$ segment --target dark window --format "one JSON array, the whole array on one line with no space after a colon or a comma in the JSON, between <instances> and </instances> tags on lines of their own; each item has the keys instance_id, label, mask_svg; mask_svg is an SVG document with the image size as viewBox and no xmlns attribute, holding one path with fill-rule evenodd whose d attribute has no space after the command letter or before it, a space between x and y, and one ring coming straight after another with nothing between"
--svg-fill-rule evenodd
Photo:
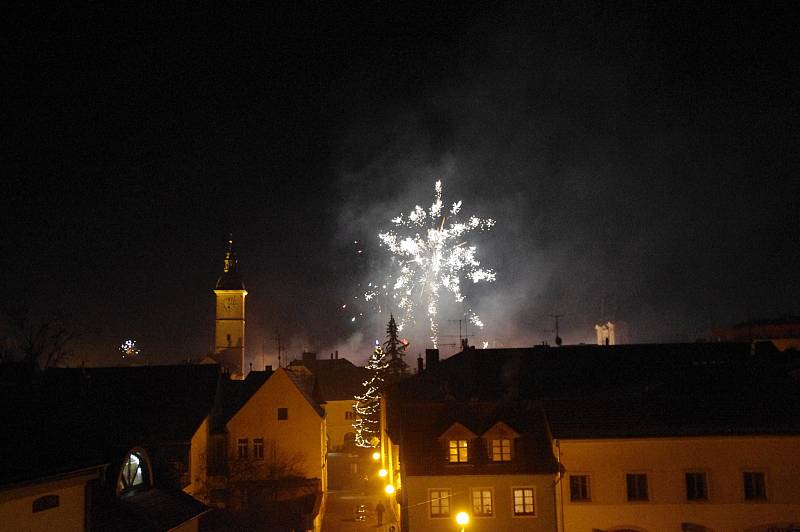
<instances>
[{"instance_id":1,"label":"dark window","mask_svg":"<svg viewBox=\"0 0 800 532\"><path fill-rule=\"evenodd\" d=\"M288 420L288 408L287 408L282 407L277 409L277 419L280 420Z\"/></svg>"},{"instance_id":2,"label":"dark window","mask_svg":"<svg viewBox=\"0 0 800 532\"><path fill-rule=\"evenodd\" d=\"M627 474L626 477L627 497L628 501L648 501L649 499L647 478L647 474Z\"/></svg>"},{"instance_id":3,"label":"dark window","mask_svg":"<svg viewBox=\"0 0 800 532\"><path fill-rule=\"evenodd\" d=\"M253 457L256 459L264 459L264 442L263 438L257 438L253 440Z\"/></svg>"},{"instance_id":4,"label":"dark window","mask_svg":"<svg viewBox=\"0 0 800 532\"><path fill-rule=\"evenodd\" d=\"M763 472L744 472L743 475L745 500L766 500L765 475Z\"/></svg>"},{"instance_id":5,"label":"dark window","mask_svg":"<svg viewBox=\"0 0 800 532\"><path fill-rule=\"evenodd\" d=\"M58 507L60 502L58 495L51 494L40 497L33 501L32 508L32 512L34 513L43 511Z\"/></svg>"},{"instance_id":6,"label":"dark window","mask_svg":"<svg viewBox=\"0 0 800 532\"><path fill-rule=\"evenodd\" d=\"M351 411L346 411L345 414L345 419L348 420L352 420L356 419L356 417L355 412Z\"/></svg>"},{"instance_id":7,"label":"dark window","mask_svg":"<svg viewBox=\"0 0 800 532\"><path fill-rule=\"evenodd\" d=\"M589 475L570 475L569 479L570 493L570 500L573 502L586 502L591 501Z\"/></svg>"},{"instance_id":8,"label":"dark window","mask_svg":"<svg viewBox=\"0 0 800 532\"><path fill-rule=\"evenodd\" d=\"M510 439L492 439L491 444L492 452L491 456L493 462L502 462L511 461L512 453L512 445Z\"/></svg>"},{"instance_id":9,"label":"dark window","mask_svg":"<svg viewBox=\"0 0 800 532\"><path fill-rule=\"evenodd\" d=\"M685 477L686 485L686 496L688 501L703 501L708 499L707 486L707 478L705 473L699 472L693 472L689 473L686 473Z\"/></svg>"}]
</instances>

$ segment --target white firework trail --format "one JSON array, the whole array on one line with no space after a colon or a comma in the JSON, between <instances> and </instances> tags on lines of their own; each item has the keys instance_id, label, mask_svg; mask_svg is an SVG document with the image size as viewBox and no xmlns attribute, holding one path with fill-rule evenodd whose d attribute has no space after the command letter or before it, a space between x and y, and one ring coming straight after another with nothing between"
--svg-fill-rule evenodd
<instances>
[{"instance_id":1,"label":"white firework trail","mask_svg":"<svg viewBox=\"0 0 800 532\"><path fill-rule=\"evenodd\" d=\"M459 217L462 201L455 202L445 213L442 198L442 184L439 180L435 184L435 198L429 210L417 206L407 214L401 214L391 220L395 228L378 234L381 245L389 250L398 266L397 270L384 288L396 302L401 311L398 323L398 331L413 321L418 308L423 306L429 323L430 338L434 347L438 347L439 325L438 311L440 298L444 288L457 303L465 301L460 286L463 278L475 283L494 281L496 276L494 270L482 268L476 256L476 246L470 244L464 239L472 231L487 231L495 225L494 219L482 219L472 215L463 222ZM467 320L479 328L484 327L480 317L470 309L466 309ZM377 286L365 294L365 300L369 301L377 296L381 290Z\"/></svg>"}]
</instances>

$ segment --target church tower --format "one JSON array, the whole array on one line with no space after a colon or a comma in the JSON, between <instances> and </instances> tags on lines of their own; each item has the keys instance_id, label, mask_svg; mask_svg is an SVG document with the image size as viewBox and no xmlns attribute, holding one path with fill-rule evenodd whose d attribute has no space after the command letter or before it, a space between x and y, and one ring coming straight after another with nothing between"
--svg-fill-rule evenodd
<instances>
[{"instance_id":1,"label":"church tower","mask_svg":"<svg viewBox=\"0 0 800 532\"><path fill-rule=\"evenodd\" d=\"M216 284L214 292L216 296L215 340L214 357L227 372L234 378L242 379L244 375L245 326L245 298L247 294L241 277L237 270L238 264L233 248L233 240L229 239L224 261L223 271Z\"/></svg>"}]
</instances>

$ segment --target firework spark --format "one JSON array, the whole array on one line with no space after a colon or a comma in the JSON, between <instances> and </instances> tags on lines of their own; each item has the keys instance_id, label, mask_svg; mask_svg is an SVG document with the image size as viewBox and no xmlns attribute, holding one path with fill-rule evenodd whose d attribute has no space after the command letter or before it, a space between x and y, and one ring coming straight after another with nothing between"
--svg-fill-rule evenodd
<instances>
[{"instance_id":1,"label":"firework spark","mask_svg":"<svg viewBox=\"0 0 800 532\"><path fill-rule=\"evenodd\" d=\"M485 231L494 227L495 221L471 216L464 221L459 218L462 202L456 202L445 213L442 198L442 182L436 181L434 202L428 211L417 205L409 214L401 214L391 220L395 228L378 234L381 245L387 248L392 255L398 267L387 284L381 287L389 292L401 310L398 330L415 321L414 317L420 307L426 312L430 336L434 346L438 348L439 326L438 310L440 298L444 289L459 303L465 301L460 286L463 278L475 282L494 282L496 274L493 270L481 268L480 263L476 257L476 246L470 244L464 239L472 231ZM466 309L467 320L479 328L484 327L480 317L470 309ZM376 286L364 294L366 302L374 299L381 290Z\"/></svg>"},{"instance_id":2,"label":"firework spark","mask_svg":"<svg viewBox=\"0 0 800 532\"><path fill-rule=\"evenodd\" d=\"M129 339L122 342L119 347L119 350L122 354L123 358L128 358L133 357L140 354L141 352L136 343L137 340Z\"/></svg>"}]
</instances>

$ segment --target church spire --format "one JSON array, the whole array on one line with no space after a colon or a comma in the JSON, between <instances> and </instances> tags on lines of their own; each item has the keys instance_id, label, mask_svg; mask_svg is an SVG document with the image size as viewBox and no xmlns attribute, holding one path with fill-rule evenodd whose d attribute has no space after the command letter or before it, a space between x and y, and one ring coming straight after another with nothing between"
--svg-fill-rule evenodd
<instances>
[{"instance_id":1,"label":"church spire","mask_svg":"<svg viewBox=\"0 0 800 532\"><path fill-rule=\"evenodd\" d=\"M225 256L224 263L223 272L226 273L236 272L237 262L233 249L233 245L232 234L230 234L228 241L228 249Z\"/></svg>"},{"instance_id":2,"label":"church spire","mask_svg":"<svg viewBox=\"0 0 800 532\"><path fill-rule=\"evenodd\" d=\"M216 289L229 290L244 290L244 284L238 270L238 261L233 246L233 240L231 234L227 241L227 248L224 259L223 266L223 271L217 282Z\"/></svg>"}]
</instances>

